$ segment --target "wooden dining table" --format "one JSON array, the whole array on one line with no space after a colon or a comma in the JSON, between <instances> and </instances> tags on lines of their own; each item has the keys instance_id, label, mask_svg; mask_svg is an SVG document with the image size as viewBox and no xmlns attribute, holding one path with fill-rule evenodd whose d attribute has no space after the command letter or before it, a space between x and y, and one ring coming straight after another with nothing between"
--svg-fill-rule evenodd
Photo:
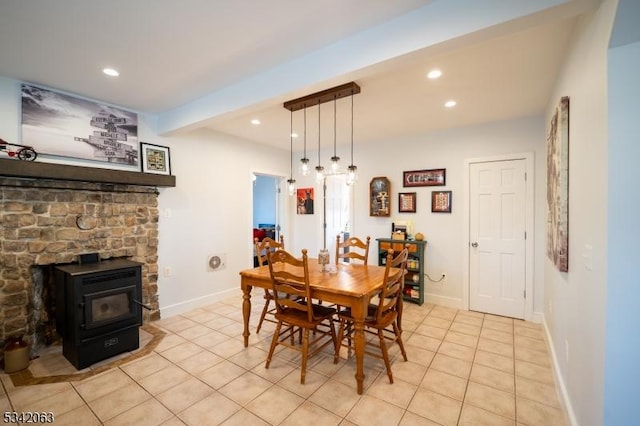
<instances>
[{"instance_id":1,"label":"wooden dining table","mask_svg":"<svg viewBox=\"0 0 640 426\"><path fill-rule=\"evenodd\" d=\"M356 362L356 371L355 375L358 395L363 393L364 371L363 364L365 348L364 323L369 302L381 289L384 277L385 267L359 264L338 264L335 271L324 271L316 259L309 258L309 279L313 298L321 300L325 303L338 305L351 308L351 312L354 319L354 338ZM244 329L243 334L245 347L247 347L250 334L249 329L249 323L251 308L251 292L253 287L272 288L270 273L267 265L245 270L240 272L243 295L243 311Z\"/></svg>"}]
</instances>

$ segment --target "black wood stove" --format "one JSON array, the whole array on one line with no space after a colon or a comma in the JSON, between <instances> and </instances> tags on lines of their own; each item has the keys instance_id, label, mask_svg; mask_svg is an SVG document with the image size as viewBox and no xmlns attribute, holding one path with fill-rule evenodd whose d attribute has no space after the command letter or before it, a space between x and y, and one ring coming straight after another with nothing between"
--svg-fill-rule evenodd
<instances>
[{"instance_id":1,"label":"black wood stove","mask_svg":"<svg viewBox=\"0 0 640 426\"><path fill-rule=\"evenodd\" d=\"M123 259L114 259L100 262L59 266L55 267L56 281L56 327L63 340L63 355L78 369L83 369L94 363L124 352L135 350L139 347L139 327L142 323L142 314L141 263Z\"/></svg>"}]
</instances>

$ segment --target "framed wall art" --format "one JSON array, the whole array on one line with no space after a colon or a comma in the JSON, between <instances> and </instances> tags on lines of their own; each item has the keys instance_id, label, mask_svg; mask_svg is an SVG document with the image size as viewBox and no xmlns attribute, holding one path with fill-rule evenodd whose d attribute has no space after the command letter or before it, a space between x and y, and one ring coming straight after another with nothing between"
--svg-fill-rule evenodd
<instances>
[{"instance_id":1,"label":"framed wall art","mask_svg":"<svg viewBox=\"0 0 640 426\"><path fill-rule=\"evenodd\" d=\"M297 210L297 214L314 214L314 188L299 188L296 190Z\"/></svg>"},{"instance_id":2,"label":"framed wall art","mask_svg":"<svg viewBox=\"0 0 640 426\"><path fill-rule=\"evenodd\" d=\"M399 212L404 213L402 212L415 213L416 211L416 202L417 192L410 192L408 193L399 193L398 206Z\"/></svg>"},{"instance_id":3,"label":"framed wall art","mask_svg":"<svg viewBox=\"0 0 640 426\"><path fill-rule=\"evenodd\" d=\"M46 154L136 166L138 165L138 140L137 131L138 123L137 114L114 107L27 84L22 84L21 94L22 108L22 144L31 146L40 154Z\"/></svg>"},{"instance_id":4,"label":"framed wall art","mask_svg":"<svg viewBox=\"0 0 640 426\"><path fill-rule=\"evenodd\" d=\"M446 183L446 169L433 169L429 170L407 171L403 172L403 187L435 186L444 186Z\"/></svg>"},{"instance_id":5,"label":"framed wall art","mask_svg":"<svg viewBox=\"0 0 640 426\"><path fill-rule=\"evenodd\" d=\"M569 242L568 233L568 218L569 152L569 97L562 97L551 118L547 132L547 255L560 272L568 272L568 246Z\"/></svg>"},{"instance_id":6,"label":"framed wall art","mask_svg":"<svg viewBox=\"0 0 640 426\"><path fill-rule=\"evenodd\" d=\"M370 183L370 216L390 216L390 184L388 178L384 177L374 177Z\"/></svg>"},{"instance_id":7,"label":"framed wall art","mask_svg":"<svg viewBox=\"0 0 640 426\"><path fill-rule=\"evenodd\" d=\"M452 191L432 191L431 202L432 202L431 211L437 213L451 213L452 203Z\"/></svg>"},{"instance_id":8,"label":"framed wall art","mask_svg":"<svg viewBox=\"0 0 640 426\"><path fill-rule=\"evenodd\" d=\"M140 143L141 159L141 166L142 172L156 174L171 175L170 162L170 152L169 147L156 145L143 142Z\"/></svg>"}]
</instances>

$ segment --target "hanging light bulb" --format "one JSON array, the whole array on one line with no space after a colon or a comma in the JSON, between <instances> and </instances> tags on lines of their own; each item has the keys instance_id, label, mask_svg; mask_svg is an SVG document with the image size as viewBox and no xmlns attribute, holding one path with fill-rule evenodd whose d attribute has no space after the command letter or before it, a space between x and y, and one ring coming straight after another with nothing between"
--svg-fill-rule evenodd
<instances>
[{"instance_id":1,"label":"hanging light bulb","mask_svg":"<svg viewBox=\"0 0 640 426\"><path fill-rule=\"evenodd\" d=\"M353 163L353 147L354 139L353 135L354 131L353 120L354 120L353 107L353 90L351 96L351 163L348 167L347 180L347 185L354 184L357 180L357 167Z\"/></svg>"},{"instance_id":2,"label":"hanging light bulb","mask_svg":"<svg viewBox=\"0 0 640 426\"><path fill-rule=\"evenodd\" d=\"M339 167L339 163L340 157L338 157L336 153L337 129L337 125L336 102L336 96L334 96L334 152L332 157L331 158L331 164L332 172L334 173L338 172Z\"/></svg>"},{"instance_id":3,"label":"hanging light bulb","mask_svg":"<svg viewBox=\"0 0 640 426\"><path fill-rule=\"evenodd\" d=\"M320 163L320 144L321 140L320 133L321 129L320 122L320 102L318 102L318 164L315 168L316 172L316 180L319 182L323 181L324 177L324 168Z\"/></svg>"},{"instance_id":4,"label":"hanging light bulb","mask_svg":"<svg viewBox=\"0 0 640 426\"><path fill-rule=\"evenodd\" d=\"M306 138L307 134L307 127L306 110L306 106L305 104L304 111L304 153L303 157L300 161L300 171L303 176L307 176L309 173L309 158L307 158L307 151L306 153L307 142Z\"/></svg>"},{"instance_id":5,"label":"hanging light bulb","mask_svg":"<svg viewBox=\"0 0 640 426\"><path fill-rule=\"evenodd\" d=\"M289 193L289 195L295 195L295 184L296 180L292 177L293 169L293 111L291 111L290 116L291 117L290 122L290 177L287 181Z\"/></svg>"}]
</instances>

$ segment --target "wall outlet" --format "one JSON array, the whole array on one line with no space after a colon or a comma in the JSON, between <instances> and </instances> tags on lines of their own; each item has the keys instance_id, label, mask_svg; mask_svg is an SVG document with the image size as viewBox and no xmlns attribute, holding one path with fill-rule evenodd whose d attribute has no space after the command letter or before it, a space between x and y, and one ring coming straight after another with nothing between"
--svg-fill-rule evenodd
<instances>
[{"instance_id":1,"label":"wall outlet","mask_svg":"<svg viewBox=\"0 0 640 426\"><path fill-rule=\"evenodd\" d=\"M171 267L168 266L164 268L164 276L167 277L171 277L172 273L172 271Z\"/></svg>"}]
</instances>

